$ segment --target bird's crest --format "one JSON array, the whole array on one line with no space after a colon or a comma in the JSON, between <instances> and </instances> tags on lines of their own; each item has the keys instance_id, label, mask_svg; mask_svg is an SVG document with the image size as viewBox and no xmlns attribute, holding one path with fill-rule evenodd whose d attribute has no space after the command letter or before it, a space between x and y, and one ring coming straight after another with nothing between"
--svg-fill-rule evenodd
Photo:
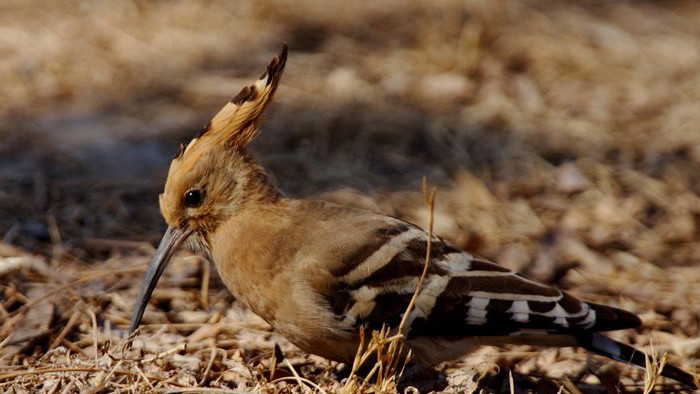
<instances>
[{"instance_id":1,"label":"bird's crest","mask_svg":"<svg viewBox=\"0 0 700 394\"><path fill-rule=\"evenodd\" d=\"M223 107L187 146L182 145L175 158L179 158L201 139L212 139L216 142L235 148L241 148L245 146L257 136L262 115L265 109L271 101L281 78L286 62L288 49L285 42L280 53L268 64L266 72L254 83L245 87Z\"/></svg>"},{"instance_id":2,"label":"bird's crest","mask_svg":"<svg viewBox=\"0 0 700 394\"><path fill-rule=\"evenodd\" d=\"M170 166L164 192L160 198L161 212L169 223L182 219L183 199L186 193L196 189L203 195L208 194L207 203L198 208L200 215L204 215L214 198L230 197L235 183L245 184L251 190L259 190L261 180L267 179L263 176L252 176L252 172L265 174L261 169L245 160L244 148L258 134L263 112L270 102L280 81L287 57L287 45L283 44L280 54L272 59L263 75L258 80L244 88L220 110L189 144L181 146ZM222 169L237 166L234 175L223 175Z\"/></svg>"}]
</instances>

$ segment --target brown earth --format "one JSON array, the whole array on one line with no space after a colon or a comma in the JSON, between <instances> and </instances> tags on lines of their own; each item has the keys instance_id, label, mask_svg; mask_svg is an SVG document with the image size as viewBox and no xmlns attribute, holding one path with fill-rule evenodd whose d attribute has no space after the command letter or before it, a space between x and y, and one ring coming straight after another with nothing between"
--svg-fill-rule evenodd
<instances>
[{"instance_id":1,"label":"brown earth","mask_svg":"<svg viewBox=\"0 0 700 394\"><path fill-rule=\"evenodd\" d=\"M425 226L430 216L419 191L422 175L438 187L435 215L436 232L461 247L587 299L625 308L641 315L645 328L612 335L649 351L669 354L671 362L696 372L700 353L700 49L700 3L685 1L410 1L352 2L342 6L314 0L211 1L207 2L120 0L105 2L8 0L0 4L0 270L0 392L190 392L200 386L220 391L304 392L310 389L291 375L287 361L301 376L329 392L340 391L335 364L299 351L235 302L202 258L183 255L169 267L145 316L145 326L128 351L123 349L126 325L145 266L164 227L156 201L177 144L189 140L221 105L254 77L285 40L292 49L282 85L253 150L289 195L324 198L391 214ZM452 393L481 387L510 390L509 373L513 372L515 391L562 392L644 392L645 373L571 349L543 350L526 347L487 348L443 367ZM278 342L286 360L270 378L274 344ZM674 383L660 378L655 390L676 391Z\"/></svg>"}]
</instances>

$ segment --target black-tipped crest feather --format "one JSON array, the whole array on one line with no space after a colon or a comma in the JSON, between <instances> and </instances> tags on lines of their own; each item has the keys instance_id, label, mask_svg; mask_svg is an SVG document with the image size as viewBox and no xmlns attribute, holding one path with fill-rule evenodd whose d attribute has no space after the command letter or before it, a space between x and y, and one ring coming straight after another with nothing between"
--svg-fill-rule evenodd
<instances>
[{"instance_id":1,"label":"black-tipped crest feather","mask_svg":"<svg viewBox=\"0 0 700 394\"><path fill-rule=\"evenodd\" d=\"M200 131L197 135L196 139L197 138L199 138L206 134L211 128L211 122L208 122Z\"/></svg>"},{"instance_id":2,"label":"black-tipped crest feather","mask_svg":"<svg viewBox=\"0 0 700 394\"><path fill-rule=\"evenodd\" d=\"M186 144L182 143L179 146L178 150L174 158L174 160L180 158L183 154L186 148Z\"/></svg>"},{"instance_id":3,"label":"black-tipped crest feather","mask_svg":"<svg viewBox=\"0 0 700 394\"><path fill-rule=\"evenodd\" d=\"M230 102L236 105L240 105L247 101L255 98L255 92L256 94L255 86L247 86L242 89Z\"/></svg>"}]
</instances>

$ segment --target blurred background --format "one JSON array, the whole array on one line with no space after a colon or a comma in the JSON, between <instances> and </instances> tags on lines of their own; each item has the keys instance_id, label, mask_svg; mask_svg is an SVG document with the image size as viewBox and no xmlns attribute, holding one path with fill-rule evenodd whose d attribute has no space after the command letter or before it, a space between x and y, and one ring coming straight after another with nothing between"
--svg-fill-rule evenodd
<instances>
[{"instance_id":1,"label":"blurred background","mask_svg":"<svg viewBox=\"0 0 700 394\"><path fill-rule=\"evenodd\" d=\"M3 0L0 4L0 239L30 254L50 256L52 261L87 263L114 256L116 246L157 242L165 227L156 203L177 145L189 141L222 105L264 70L264 66L286 41L291 49L283 82L252 151L288 195L323 198L387 213L425 226L429 215L420 195L421 177L438 186L435 231L457 245L546 282L644 313L645 323L682 339L697 336L699 323L698 293L700 246L700 3L689 1L531 1L527 0L461 1L394 0L330 3L313 0L203 1L73 1ZM699 356L700 344L682 350L689 359Z\"/></svg>"},{"instance_id":2,"label":"blurred background","mask_svg":"<svg viewBox=\"0 0 700 394\"><path fill-rule=\"evenodd\" d=\"M519 1L392 1L320 6L317 0L171 2L127 1L4 1L0 9L0 231L5 242L33 249L50 244L49 223L54 220L65 245L89 249L91 238L155 239L163 228L156 201L178 143L189 141L214 113L260 70L286 40L292 50L283 86L252 150L288 195L309 196L332 192L331 198L371 197L381 210L406 215L401 191L418 192L422 176L459 194L437 199L448 217L437 223L463 235L508 231L514 218L498 219L512 209L524 222L519 236L543 236L557 220L541 210L563 213L591 201L589 186L615 201L612 210L636 220L647 234L695 250L695 199L700 188L700 18L700 6L693 2ZM482 222L474 210L506 203ZM673 262L686 265L700 258L700 248ZM510 241L482 234L487 254L493 245ZM527 223L528 215L539 218L539 224Z\"/></svg>"}]
</instances>

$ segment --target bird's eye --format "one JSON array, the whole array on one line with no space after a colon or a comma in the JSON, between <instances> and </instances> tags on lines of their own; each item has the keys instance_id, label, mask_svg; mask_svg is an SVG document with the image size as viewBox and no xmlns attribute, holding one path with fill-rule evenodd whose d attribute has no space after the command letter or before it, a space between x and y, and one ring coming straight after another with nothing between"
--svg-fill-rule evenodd
<instances>
[{"instance_id":1,"label":"bird's eye","mask_svg":"<svg viewBox=\"0 0 700 394\"><path fill-rule=\"evenodd\" d=\"M184 204L187 206L191 207L195 207L199 206L202 202L203 198L202 193L200 190L195 189L187 192L186 193L184 197Z\"/></svg>"}]
</instances>

